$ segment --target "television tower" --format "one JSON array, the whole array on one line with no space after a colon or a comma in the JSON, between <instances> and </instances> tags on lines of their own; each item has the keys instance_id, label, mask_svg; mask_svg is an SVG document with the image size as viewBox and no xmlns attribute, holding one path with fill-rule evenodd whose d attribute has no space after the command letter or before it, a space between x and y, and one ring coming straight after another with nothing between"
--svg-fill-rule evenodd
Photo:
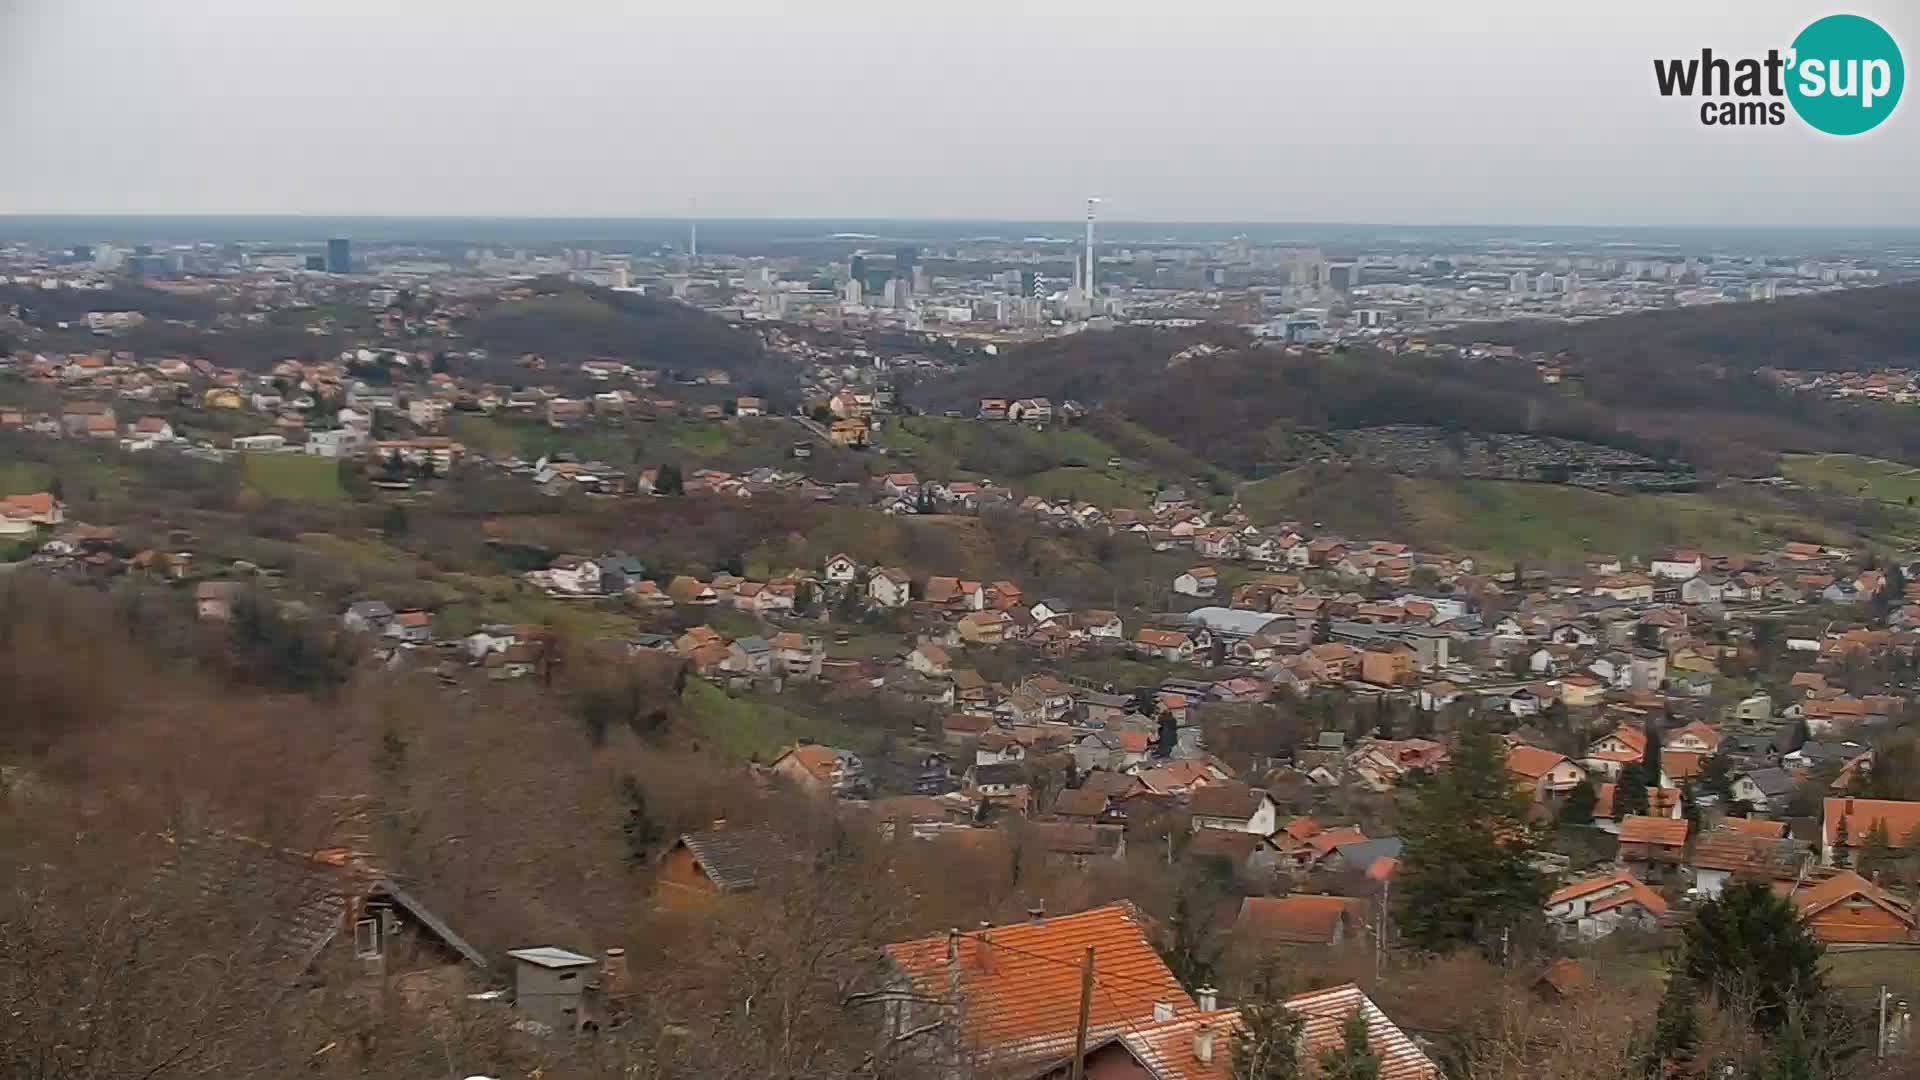
<instances>
[{"instance_id":1,"label":"television tower","mask_svg":"<svg viewBox=\"0 0 1920 1080\"><path fill-rule=\"evenodd\" d=\"M1086 215L1085 264L1084 281L1086 294L1089 299L1096 295L1095 278L1095 225L1096 205L1102 201L1099 197L1089 197L1086 201Z\"/></svg>"}]
</instances>

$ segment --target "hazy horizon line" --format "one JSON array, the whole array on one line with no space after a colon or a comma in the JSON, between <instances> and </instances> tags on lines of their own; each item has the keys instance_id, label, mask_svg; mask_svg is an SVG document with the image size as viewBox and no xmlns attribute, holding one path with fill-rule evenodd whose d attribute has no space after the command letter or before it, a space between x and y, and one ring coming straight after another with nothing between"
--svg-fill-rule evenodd
<instances>
[{"instance_id":1,"label":"hazy horizon line","mask_svg":"<svg viewBox=\"0 0 1920 1080\"><path fill-rule=\"evenodd\" d=\"M586 221L750 224L784 222L817 223L859 223L864 222L954 224L975 223L1073 225L1077 230L1084 219L1076 215L1057 217L964 215L944 216L890 215L621 213L571 213L528 211L477 212L250 210L220 211L186 210L91 210L83 211L0 211L0 221L99 219L185 219L237 220L282 218L301 219L472 221L512 220L570 222ZM1114 217L1099 218L1101 224L1126 225L1307 227L1524 229L1529 228L1595 229L1763 229L1788 231L1831 230L1881 230L1920 231L1920 222L1847 223L1831 222L1636 222L1381 220L1325 220L1299 219Z\"/></svg>"}]
</instances>

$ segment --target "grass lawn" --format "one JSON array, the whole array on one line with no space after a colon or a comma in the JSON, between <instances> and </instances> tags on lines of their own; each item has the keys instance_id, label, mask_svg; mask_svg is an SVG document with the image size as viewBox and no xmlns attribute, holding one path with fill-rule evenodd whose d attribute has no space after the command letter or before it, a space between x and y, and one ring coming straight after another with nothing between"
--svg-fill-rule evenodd
<instances>
[{"instance_id":1,"label":"grass lawn","mask_svg":"<svg viewBox=\"0 0 1920 1080\"><path fill-rule=\"evenodd\" d=\"M1053 500L1086 501L1103 509L1124 508L1140 509L1147 506L1153 493L1152 478L1104 468L1060 467L1032 475L1021 484L1026 492Z\"/></svg>"},{"instance_id":2,"label":"grass lawn","mask_svg":"<svg viewBox=\"0 0 1920 1080\"><path fill-rule=\"evenodd\" d=\"M296 500L330 502L343 500L347 495L338 480L338 464L334 460L300 453L249 453L241 456L247 482L264 493L276 497Z\"/></svg>"},{"instance_id":3,"label":"grass lawn","mask_svg":"<svg viewBox=\"0 0 1920 1080\"><path fill-rule=\"evenodd\" d=\"M0 495L28 494L45 490L52 479L53 471L49 466L32 462L12 462L0 461Z\"/></svg>"},{"instance_id":4,"label":"grass lawn","mask_svg":"<svg viewBox=\"0 0 1920 1080\"><path fill-rule=\"evenodd\" d=\"M743 760L757 755L761 762L769 762L783 749L803 738L810 738L822 744L865 751L873 741L871 736L829 719L809 716L763 701L729 695L726 691L701 679L689 679L681 700L695 738L726 756Z\"/></svg>"},{"instance_id":5,"label":"grass lawn","mask_svg":"<svg viewBox=\"0 0 1920 1080\"><path fill-rule=\"evenodd\" d=\"M1862 497L1903 505L1913 505L1920 501L1920 469L1902 463L1844 454L1801 454L1781 456L1782 474L1806 486L1827 489L1852 497Z\"/></svg>"},{"instance_id":6,"label":"grass lawn","mask_svg":"<svg viewBox=\"0 0 1920 1080\"><path fill-rule=\"evenodd\" d=\"M1721 493L1609 494L1576 487L1512 481L1412 477L1330 467L1306 467L1243 485L1239 496L1252 517L1263 522L1291 519L1324 523L1326 528L1356 538L1397 537L1494 560L1571 558L1592 551L1644 556L1672 546L1696 546L1715 551L1754 551L1791 536L1821 536L1831 531L1821 523L1778 510L1745 508Z\"/></svg>"}]
</instances>

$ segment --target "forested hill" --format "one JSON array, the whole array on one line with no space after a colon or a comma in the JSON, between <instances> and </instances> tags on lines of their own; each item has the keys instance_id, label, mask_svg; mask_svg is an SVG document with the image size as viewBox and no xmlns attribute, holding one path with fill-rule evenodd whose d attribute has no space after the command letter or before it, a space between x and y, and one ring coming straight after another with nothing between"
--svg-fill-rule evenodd
<instances>
[{"instance_id":1,"label":"forested hill","mask_svg":"<svg viewBox=\"0 0 1920 1080\"><path fill-rule=\"evenodd\" d=\"M970 413L983 398L1045 397L1057 402L1072 400L1088 404L1103 404L1126 396L1137 386L1160 381L1167 372L1170 357L1197 343L1243 346L1248 339L1243 333L1221 325L1174 331L1136 327L1051 338L1019 346L973 364L948 379L919 383L912 391L912 404L926 411L962 410Z\"/></svg>"},{"instance_id":2,"label":"forested hill","mask_svg":"<svg viewBox=\"0 0 1920 1080\"><path fill-rule=\"evenodd\" d=\"M924 409L973 410L981 396L1070 398L1126 416L1223 467L1249 476L1285 462L1298 432L1328 432L1390 424L1418 424L1481 432L1527 432L1609 444L1733 475L1768 475L1781 451L1838 451L1920 462L1920 425L1910 408L1835 402L1782 390L1755 374L1766 366L1888 366L1920 352L1920 322L1901 314L1920 310L1920 286L1899 286L1763 304L1713 306L1579 325L1527 323L1461 331L1469 339L1509 342L1531 352L1565 353L1569 377L1560 384L1543 383L1531 362L1389 355L1365 346L1300 355L1248 344L1223 328L1186 332L1131 330L1056 339L1017 349L946 380L913 388L912 403ZM1198 341L1223 346L1205 356L1186 351Z\"/></svg>"},{"instance_id":3,"label":"forested hill","mask_svg":"<svg viewBox=\"0 0 1920 1080\"><path fill-rule=\"evenodd\" d=\"M1537 321L1474 325L1447 334L1451 340L1497 342L1540 351L1568 350L1592 370L1639 377L1677 366L1721 365L1749 372L1767 367L1824 370L1847 370L1920 365L1920 281L1797 297L1762 303L1734 303L1630 314L1576 325Z\"/></svg>"},{"instance_id":4,"label":"forested hill","mask_svg":"<svg viewBox=\"0 0 1920 1080\"><path fill-rule=\"evenodd\" d=\"M531 297L504 300L476 314L461 329L466 342L502 357L534 352L555 361L569 362L601 357L677 371L723 370L741 384L786 387L796 379L793 370L764 349L756 333L679 302L547 279L533 285Z\"/></svg>"}]
</instances>

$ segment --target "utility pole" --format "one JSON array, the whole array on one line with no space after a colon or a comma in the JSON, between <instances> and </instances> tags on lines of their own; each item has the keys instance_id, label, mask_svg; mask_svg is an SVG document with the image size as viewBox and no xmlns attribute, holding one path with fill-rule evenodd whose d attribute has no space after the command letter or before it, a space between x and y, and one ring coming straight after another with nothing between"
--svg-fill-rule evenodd
<instances>
[{"instance_id":1,"label":"utility pole","mask_svg":"<svg viewBox=\"0 0 1920 1080\"><path fill-rule=\"evenodd\" d=\"M1381 978L1384 967L1384 952L1390 907L1390 878L1382 881L1382 888L1376 934L1375 978L1377 984Z\"/></svg>"},{"instance_id":2,"label":"utility pole","mask_svg":"<svg viewBox=\"0 0 1920 1080\"><path fill-rule=\"evenodd\" d=\"M1086 950L1082 966L1079 1009L1071 1071L1071 1080L1084 1080L1084 1058L1088 1029L1093 982L1094 948L1089 946Z\"/></svg>"},{"instance_id":3,"label":"utility pole","mask_svg":"<svg viewBox=\"0 0 1920 1080\"><path fill-rule=\"evenodd\" d=\"M1884 984L1879 987L1878 1002L1878 1035L1876 1043L1876 1059L1884 1059L1887 1051L1887 1024L1888 992L1887 988Z\"/></svg>"}]
</instances>

